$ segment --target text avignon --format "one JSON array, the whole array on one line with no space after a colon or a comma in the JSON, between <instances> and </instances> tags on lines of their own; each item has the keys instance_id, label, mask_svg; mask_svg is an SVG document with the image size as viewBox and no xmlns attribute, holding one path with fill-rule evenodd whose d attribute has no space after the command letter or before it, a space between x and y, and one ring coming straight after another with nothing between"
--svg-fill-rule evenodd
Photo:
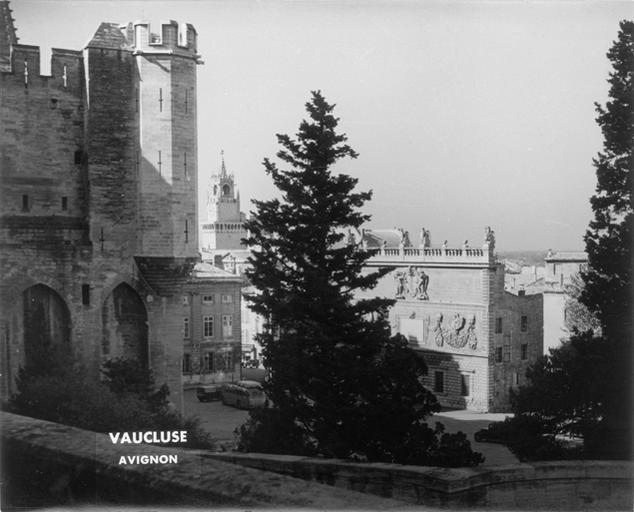
<instances>
[{"instance_id":1,"label":"text avignon","mask_svg":"<svg viewBox=\"0 0 634 512\"><path fill-rule=\"evenodd\" d=\"M171 464L178 463L178 455L166 455L143 455L125 456L121 456L119 462L120 465L135 464Z\"/></svg>"},{"instance_id":2,"label":"text avignon","mask_svg":"<svg viewBox=\"0 0 634 512\"><path fill-rule=\"evenodd\" d=\"M187 431L147 431L145 432L112 432L108 434L113 444L139 444L143 443L152 444L179 443L187 443ZM118 465L139 464L173 464L178 463L178 455L174 454L162 455L142 455L120 456Z\"/></svg>"}]
</instances>

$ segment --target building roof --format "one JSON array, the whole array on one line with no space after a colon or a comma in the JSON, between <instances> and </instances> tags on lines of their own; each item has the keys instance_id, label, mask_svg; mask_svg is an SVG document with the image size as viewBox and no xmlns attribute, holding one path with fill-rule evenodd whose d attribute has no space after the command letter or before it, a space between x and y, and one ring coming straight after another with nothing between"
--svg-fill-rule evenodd
<instances>
[{"instance_id":1,"label":"building roof","mask_svg":"<svg viewBox=\"0 0 634 512\"><path fill-rule=\"evenodd\" d=\"M586 262L588 258L586 253L582 251L575 252L573 251L561 251L555 252L549 251L545 258L545 261L550 262L564 262L568 261L573 262Z\"/></svg>"},{"instance_id":2,"label":"building roof","mask_svg":"<svg viewBox=\"0 0 634 512\"><path fill-rule=\"evenodd\" d=\"M86 47L94 47L108 49L131 49L131 46L124 34L119 23L102 22L91 39L86 45Z\"/></svg>"},{"instance_id":3,"label":"building roof","mask_svg":"<svg viewBox=\"0 0 634 512\"><path fill-rule=\"evenodd\" d=\"M191 273L191 278L189 282L193 282L199 280L226 280L243 281L240 277L235 274L226 271L208 262L205 261L196 263Z\"/></svg>"},{"instance_id":4,"label":"building roof","mask_svg":"<svg viewBox=\"0 0 634 512\"><path fill-rule=\"evenodd\" d=\"M366 243L369 249L376 248L381 248L385 241L385 248L398 248L403 237L403 232L397 229L363 229L363 239Z\"/></svg>"}]
</instances>

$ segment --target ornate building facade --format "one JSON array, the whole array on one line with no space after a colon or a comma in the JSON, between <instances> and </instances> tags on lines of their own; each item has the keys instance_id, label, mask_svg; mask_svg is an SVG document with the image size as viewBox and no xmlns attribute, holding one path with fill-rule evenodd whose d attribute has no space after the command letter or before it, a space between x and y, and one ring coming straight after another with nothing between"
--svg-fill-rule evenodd
<instances>
[{"instance_id":1,"label":"ornate building facade","mask_svg":"<svg viewBox=\"0 0 634 512\"><path fill-rule=\"evenodd\" d=\"M428 368L425 383L435 394L443 406L483 411L508 411L510 389L524 383L526 368L542 354L543 319L542 296L517 296L504 291L504 266L496 260L494 252L495 242L493 232L487 227L484 243L479 247L471 249L466 242L461 248L449 248L445 242L441 247L431 248L429 231L423 229L418 247L413 247L406 232L395 230L388 233L366 229L361 235L361 243L374 253L367 265L368 270L386 266L394 270L381 279L376 288L363 294L394 298L396 302L389 312L393 333L403 334L425 360Z\"/></svg>"}]
</instances>

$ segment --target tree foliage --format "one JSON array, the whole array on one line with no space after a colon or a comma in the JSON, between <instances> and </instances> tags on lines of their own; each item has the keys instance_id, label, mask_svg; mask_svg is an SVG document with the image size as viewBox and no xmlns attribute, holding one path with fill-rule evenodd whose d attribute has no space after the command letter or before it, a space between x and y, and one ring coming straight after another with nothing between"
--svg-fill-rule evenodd
<instances>
[{"instance_id":1,"label":"tree foliage","mask_svg":"<svg viewBox=\"0 0 634 512\"><path fill-rule=\"evenodd\" d=\"M424 423L424 417L440 408L435 398L420 382L426 366L401 337L391 337L385 311L394 301L379 298L359 299L354 293L372 288L387 270L365 271L364 265L370 254L357 245L344 242L345 231L359 227L370 218L359 210L371 196L370 192L355 192L358 180L348 175L332 173L332 166L343 158L357 158L357 153L346 144L347 136L336 132L339 119L333 115L333 108L319 92L312 92L312 99L306 106L310 119L302 121L295 139L283 134L276 136L282 148L276 156L291 168L283 170L268 159L263 160L265 169L279 191L282 198L254 202L256 211L247 225L250 235L246 241L253 249L247 276L258 292L248 297L251 309L265 318L264 332L258 337L270 376L264 387L274 407L253 413L248 423L241 429L240 444L244 450L303 453L374 460L420 462L430 459L430 448L437 442L436 433ZM475 462L468 443L458 450L470 464Z\"/></svg>"},{"instance_id":2,"label":"tree foliage","mask_svg":"<svg viewBox=\"0 0 634 512\"><path fill-rule=\"evenodd\" d=\"M595 314L590 311L587 306L579 300L584 289L584 283L579 273L571 276L570 282L564 286L565 296L565 326L567 331L572 334L580 332L592 331L595 335L600 335L601 331L601 326Z\"/></svg>"},{"instance_id":3,"label":"tree foliage","mask_svg":"<svg viewBox=\"0 0 634 512\"><path fill-rule=\"evenodd\" d=\"M79 365L66 345L58 347L38 345L32 347L31 354L26 365L20 369L16 382L17 391L6 406L10 412L98 432L160 430L188 430L188 447L212 448L214 444L209 434L203 430L197 418L183 418L169 407L168 397L169 391L166 385L157 388L151 371L134 360L117 359L105 363L103 371L105 379L101 380L98 376Z\"/></svg>"},{"instance_id":4,"label":"tree foliage","mask_svg":"<svg viewBox=\"0 0 634 512\"><path fill-rule=\"evenodd\" d=\"M597 177L596 193L590 199L594 215L585 236L588 267L581 275L579 303L588 310L585 324L576 324L580 328L591 327L587 331L576 330L568 341L533 366L527 374L530 383L514 397L515 421L507 422L513 428L528 421L539 423L542 440L560 450L562 436L578 436L584 443L583 456L599 458L631 458L632 427L632 280L631 236L633 219L632 186L634 139L634 22L622 20L617 38L607 55L611 63L609 99L605 106L596 104L597 120L604 137L603 149L594 160Z\"/></svg>"}]
</instances>

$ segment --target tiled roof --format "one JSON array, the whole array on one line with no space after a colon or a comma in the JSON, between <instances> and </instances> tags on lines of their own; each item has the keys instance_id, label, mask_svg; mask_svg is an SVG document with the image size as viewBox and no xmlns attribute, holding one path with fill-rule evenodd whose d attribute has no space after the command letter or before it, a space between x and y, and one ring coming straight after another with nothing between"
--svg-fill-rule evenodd
<instances>
[{"instance_id":1,"label":"tiled roof","mask_svg":"<svg viewBox=\"0 0 634 512\"><path fill-rule=\"evenodd\" d=\"M364 239L366 242L368 248L382 248L384 240L386 243L386 248L398 248L403 235L399 230L395 229L392 230L386 229L377 230L373 229L366 229L363 233Z\"/></svg>"},{"instance_id":2,"label":"tiled roof","mask_svg":"<svg viewBox=\"0 0 634 512\"><path fill-rule=\"evenodd\" d=\"M90 41L86 45L86 47L94 47L108 49L130 49L131 47L124 34L120 28L120 24L114 23L102 22Z\"/></svg>"}]
</instances>

